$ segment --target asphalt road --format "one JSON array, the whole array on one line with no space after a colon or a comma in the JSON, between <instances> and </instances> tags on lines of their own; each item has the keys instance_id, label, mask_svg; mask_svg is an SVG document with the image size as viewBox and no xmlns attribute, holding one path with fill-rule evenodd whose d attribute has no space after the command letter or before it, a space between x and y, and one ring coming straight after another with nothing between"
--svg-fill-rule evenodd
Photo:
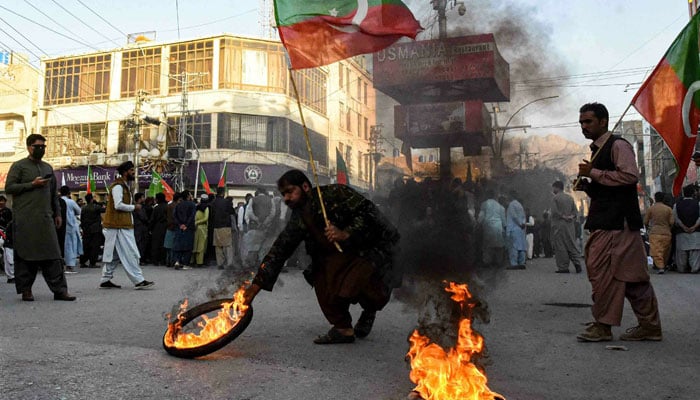
<instances>
[{"instance_id":1,"label":"asphalt road","mask_svg":"<svg viewBox=\"0 0 700 400\"><path fill-rule=\"evenodd\" d=\"M70 292L78 296L77 302L56 302L40 276L34 286L35 302L22 302L12 286L0 280L0 399L366 399L404 399L413 387L404 357L408 347L406 339L414 327L418 312L394 300L379 314L371 336L348 345L318 346L311 339L329 329L309 288L298 270L283 274L273 293L262 292L255 302L255 317L246 332L220 351L194 361L168 356L160 344L166 326L165 315L184 296L192 297L194 303L201 302L205 289L213 287L221 272L213 268L177 271L158 266L144 267L146 278L157 282L153 290L136 291L119 269L114 281L125 286L118 290L98 289L100 270L84 269L68 278ZM664 342L638 342L578 343L574 337L590 318L590 286L584 274L555 274L553 259L539 259L529 263L526 271L500 271L495 285L486 295L491 311L491 323L476 325L485 337L490 356L486 371L491 389L510 399L700 399L700 340L700 275L670 273L652 278L659 300L664 331ZM615 337L636 322L628 306L621 327L612 329ZM605 345L625 345L629 351L606 350Z\"/></svg>"}]
</instances>

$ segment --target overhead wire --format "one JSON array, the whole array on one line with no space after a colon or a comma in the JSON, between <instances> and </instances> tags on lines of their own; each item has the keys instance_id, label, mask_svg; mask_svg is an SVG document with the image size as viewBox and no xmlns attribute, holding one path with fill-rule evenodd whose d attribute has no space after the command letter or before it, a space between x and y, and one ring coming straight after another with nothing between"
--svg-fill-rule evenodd
<instances>
[{"instance_id":1,"label":"overhead wire","mask_svg":"<svg viewBox=\"0 0 700 400\"><path fill-rule=\"evenodd\" d=\"M52 0L52 2L56 4L56 5L74 18L89 29L106 39L109 40L111 39L98 30L94 28L90 25L88 24L59 3L57 0ZM113 41L114 43L118 45L117 41Z\"/></svg>"},{"instance_id":2,"label":"overhead wire","mask_svg":"<svg viewBox=\"0 0 700 400\"><path fill-rule=\"evenodd\" d=\"M77 0L77 1L100 19L125 37L129 35L124 32L118 28L106 19L102 17L102 16L87 5L81 0Z\"/></svg>"}]
</instances>

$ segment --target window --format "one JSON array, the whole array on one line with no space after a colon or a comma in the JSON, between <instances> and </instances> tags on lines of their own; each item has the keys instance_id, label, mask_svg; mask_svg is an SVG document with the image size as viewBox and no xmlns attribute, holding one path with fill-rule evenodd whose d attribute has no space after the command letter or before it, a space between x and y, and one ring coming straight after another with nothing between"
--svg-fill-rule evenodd
<instances>
[{"instance_id":1,"label":"window","mask_svg":"<svg viewBox=\"0 0 700 400\"><path fill-rule=\"evenodd\" d=\"M351 131L351 115L352 111L351 110L347 110L345 114L346 125L346 129L349 131Z\"/></svg>"},{"instance_id":2,"label":"window","mask_svg":"<svg viewBox=\"0 0 700 400\"><path fill-rule=\"evenodd\" d=\"M357 90L356 93L356 98L359 102L360 99L362 99L362 82L360 78L358 77L356 85Z\"/></svg>"},{"instance_id":3,"label":"window","mask_svg":"<svg viewBox=\"0 0 700 400\"><path fill-rule=\"evenodd\" d=\"M367 105L368 103L368 85L365 81L364 85L363 96L363 104Z\"/></svg>"},{"instance_id":4,"label":"window","mask_svg":"<svg viewBox=\"0 0 700 400\"><path fill-rule=\"evenodd\" d=\"M294 77L301 102L308 107L323 115L326 115L327 109L327 74L317 67L312 69L296 70L292 71ZM294 97L294 92L290 85L288 92L290 96Z\"/></svg>"},{"instance_id":5,"label":"window","mask_svg":"<svg viewBox=\"0 0 700 400\"><path fill-rule=\"evenodd\" d=\"M207 149L211 148L211 114L196 114L188 117L185 125L186 133L192 136L198 149ZM180 123L181 117L170 117L168 120L168 125L177 127L179 133ZM186 137L186 147L191 148L193 147L191 138Z\"/></svg>"},{"instance_id":6,"label":"window","mask_svg":"<svg viewBox=\"0 0 700 400\"><path fill-rule=\"evenodd\" d=\"M363 155L361 151L357 151L358 169L358 177L364 179L362 161L363 163Z\"/></svg>"},{"instance_id":7,"label":"window","mask_svg":"<svg viewBox=\"0 0 700 400\"><path fill-rule=\"evenodd\" d=\"M88 155L93 152L106 152L107 135L106 134L106 125L103 121L102 123L87 123L67 125L51 126L42 127L42 133L47 139L46 145L47 145L46 153L47 157L70 156Z\"/></svg>"},{"instance_id":8,"label":"window","mask_svg":"<svg viewBox=\"0 0 700 400\"><path fill-rule=\"evenodd\" d=\"M218 130L217 134L218 144L218 148L241 149L255 151L288 152L288 130L286 124L286 120L282 118L240 114L220 113L218 116Z\"/></svg>"},{"instance_id":9,"label":"window","mask_svg":"<svg viewBox=\"0 0 700 400\"><path fill-rule=\"evenodd\" d=\"M364 117L364 124L363 126L364 130L364 134L363 136L365 140L369 140L368 120L368 118L366 117Z\"/></svg>"},{"instance_id":10,"label":"window","mask_svg":"<svg viewBox=\"0 0 700 400\"><path fill-rule=\"evenodd\" d=\"M344 83L344 76L343 65L339 63L339 88L342 89L343 89Z\"/></svg>"},{"instance_id":11,"label":"window","mask_svg":"<svg viewBox=\"0 0 700 400\"><path fill-rule=\"evenodd\" d=\"M13 132L14 128L14 121L10 120L7 120L5 123L5 131L8 132Z\"/></svg>"},{"instance_id":12,"label":"window","mask_svg":"<svg viewBox=\"0 0 700 400\"><path fill-rule=\"evenodd\" d=\"M44 104L49 105L54 105L105 100L109 98L111 59L111 54L104 54L75 58L68 58L46 62Z\"/></svg>"},{"instance_id":13,"label":"window","mask_svg":"<svg viewBox=\"0 0 700 400\"><path fill-rule=\"evenodd\" d=\"M149 93L157 95L160 91L161 61L161 48L152 48L129 51L122 52L122 65L121 96L122 98L135 96L138 90L144 90Z\"/></svg>"},{"instance_id":14,"label":"window","mask_svg":"<svg viewBox=\"0 0 700 400\"><path fill-rule=\"evenodd\" d=\"M362 116L358 113L356 114L357 120L357 136L360 137L361 137L362 131L362 123L361 125L362 120Z\"/></svg>"},{"instance_id":15,"label":"window","mask_svg":"<svg viewBox=\"0 0 700 400\"><path fill-rule=\"evenodd\" d=\"M345 106L343 102L339 102L339 124L342 129L347 129L347 122L345 116L346 111Z\"/></svg>"},{"instance_id":16,"label":"window","mask_svg":"<svg viewBox=\"0 0 700 400\"><path fill-rule=\"evenodd\" d=\"M189 91L203 90L212 89L213 44L212 40L183 43L170 46L169 83L170 94L182 91L184 82L187 82ZM178 75L187 73L191 74L198 73L204 73L200 76L194 76Z\"/></svg>"},{"instance_id":17,"label":"window","mask_svg":"<svg viewBox=\"0 0 700 400\"><path fill-rule=\"evenodd\" d=\"M353 151L352 146L348 145L347 144L345 151L345 162L348 170L348 174L352 176L352 156L353 154L352 149Z\"/></svg>"},{"instance_id":18,"label":"window","mask_svg":"<svg viewBox=\"0 0 700 400\"><path fill-rule=\"evenodd\" d=\"M285 56L281 44L264 43L234 39L222 39L220 43L219 88L242 89L280 93L286 93L287 87L287 72Z\"/></svg>"},{"instance_id":19,"label":"window","mask_svg":"<svg viewBox=\"0 0 700 400\"><path fill-rule=\"evenodd\" d=\"M345 83L346 86L343 88L346 93L349 93L350 89L351 81L351 73L350 68L346 68L345 71L346 74Z\"/></svg>"}]
</instances>

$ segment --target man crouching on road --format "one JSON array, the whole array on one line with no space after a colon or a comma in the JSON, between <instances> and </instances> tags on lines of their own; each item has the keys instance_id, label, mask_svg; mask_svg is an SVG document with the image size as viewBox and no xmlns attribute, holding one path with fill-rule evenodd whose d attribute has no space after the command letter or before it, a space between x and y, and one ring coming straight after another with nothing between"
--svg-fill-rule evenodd
<instances>
[{"instance_id":1,"label":"man crouching on road","mask_svg":"<svg viewBox=\"0 0 700 400\"><path fill-rule=\"evenodd\" d=\"M373 203L349 187L342 185L330 185L320 187L330 225L325 225L317 190L313 189L309 179L300 170L290 170L280 177L277 183L285 203L292 211L291 219L277 238L268 254L264 257L253 282L246 291L246 301L249 305L261 289L271 291L281 271L285 261L292 255L299 244L304 240L307 253L312 257L312 265L304 273L305 278L314 288L322 312L332 326L328 333L318 336L313 342L318 344L353 343L356 337L363 338L370 333L376 313L388 303L392 289L401 280L392 271L392 251L399 238L398 232L379 211ZM364 310L353 329L350 305L358 302ZM342 249L342 253L335 247L336 242Z\"/></svg>"}]
</instances>

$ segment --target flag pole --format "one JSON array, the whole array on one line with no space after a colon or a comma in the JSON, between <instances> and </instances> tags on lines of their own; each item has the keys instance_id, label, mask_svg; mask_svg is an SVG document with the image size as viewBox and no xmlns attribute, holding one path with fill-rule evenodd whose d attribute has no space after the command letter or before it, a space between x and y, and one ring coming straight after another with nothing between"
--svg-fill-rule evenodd
<instances>
[{"instance_id":1,"label":"flag pole","mask_svg":"<svg viewBox=\"0 0 700 400\"><path fill-rule=\"evenodd\" d=\"M612 130L610 130L611 133L615 131L621 123L623 118L632 106L634 104L630 103L619 118L617 122L614 126ZM591 164L595 160L607 141L613 135L611 134L606 140L597 150L593 155L591 158L590 162ZM577 178L573 185L574 189L578 186L582 177L581 176L577 176Z\"/></svg>"},{"instance_id":2,"label":"flag pole","mask_svg":"<svg viewBox=\"0 0 700 400\"><path fill-rule=\"evenodd\" d=\"M197 157L197 165L196 169L195 182L193 198L196 200L197 196L197 191L199 184L199 180L200 162L199 157Z\"/></svg>"},{"instance_id":3,"label":"flag pole","mask_svg":"<svg viewBox=\"0 0 700 400\"><path fill-rule=\"evenodd\" d=\"M327 228L330 225L322 195L318 179L317 170L315 165L308 131L303 114L300 100L297 89L296 83L291 68L289 70L290 80L293 88L299 112L302 125L310 163L313 178L313 182L317 190L318 195L323 217ZM337 250L342 253L342 249L338 243L334 241L334 244Z\"/></svg>"}]
</instances>

